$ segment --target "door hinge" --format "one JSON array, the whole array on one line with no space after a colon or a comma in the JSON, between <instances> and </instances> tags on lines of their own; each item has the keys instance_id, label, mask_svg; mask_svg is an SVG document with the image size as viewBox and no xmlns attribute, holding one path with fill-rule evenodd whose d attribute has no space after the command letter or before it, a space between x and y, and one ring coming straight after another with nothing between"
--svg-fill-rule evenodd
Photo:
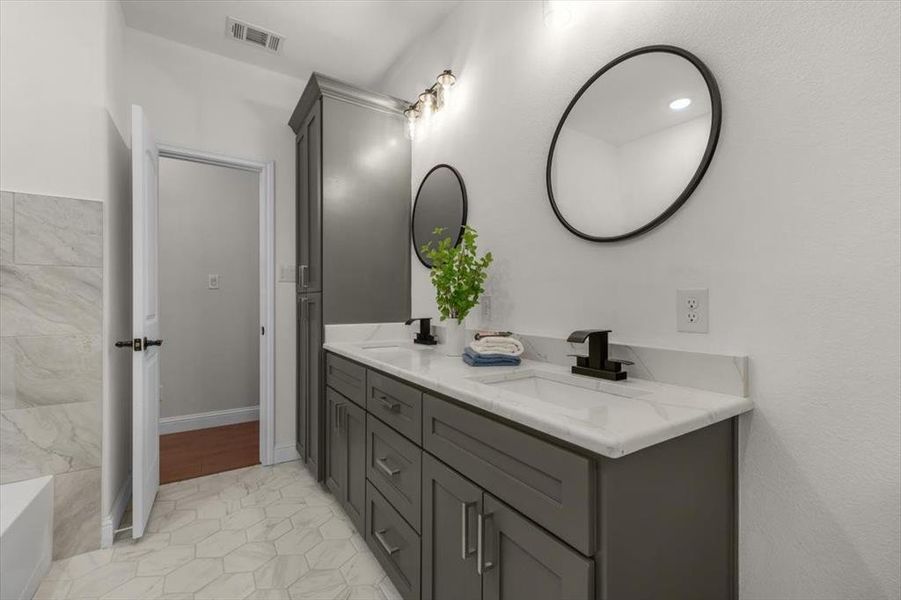
<instances>
[{"instance_id":1,"label":"door hinge","mask_svg":"<svg viewBox=\"0 0 901 600\"><path fill-rule=\"evenodd\" d=\"M263 326L261 326L261 335L265 335L265 327Z\"/></svg>"}]
</instances>

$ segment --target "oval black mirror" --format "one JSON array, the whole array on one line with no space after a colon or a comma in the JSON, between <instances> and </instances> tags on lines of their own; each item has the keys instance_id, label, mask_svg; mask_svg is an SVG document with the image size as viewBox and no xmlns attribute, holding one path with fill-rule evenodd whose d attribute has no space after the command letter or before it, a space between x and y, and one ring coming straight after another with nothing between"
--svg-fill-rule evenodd
<instances>
[{"instance_id":1,"label":"oval black mirror","mask_svg":"<svg viewBox=\"0 0 901 600\"><path fill-rule=\"evenodd\" d=\"M682 206L700 182L713 156L721 125L721 99L715 79L705 65L693 54L674 46L649 46L626 53L607 64L584 84L567 107L557 127L549 151L546 173L547 190L551 205L560 222L574 234L590 241L611 242L642 234L663 222Z\"/></svg>"},{"instance_id":2,"label":"oval black mirror","mask_svg":"<svg viewBox=\"0 0 901 600\"><path fill-rule=\"evenodd\" d=\"M439 163L427 173L419 187L415 200L412 219L412 242L419 261L428 268L432 268L431 262L422 252L422 246L430 242L434 248L440 240L451 237L453 245L458 245L467 216L467 197L464 183L458 171L449 165ZM442 234L435 234L436 227L442 229Z\"/></svg>"}]
</instances>

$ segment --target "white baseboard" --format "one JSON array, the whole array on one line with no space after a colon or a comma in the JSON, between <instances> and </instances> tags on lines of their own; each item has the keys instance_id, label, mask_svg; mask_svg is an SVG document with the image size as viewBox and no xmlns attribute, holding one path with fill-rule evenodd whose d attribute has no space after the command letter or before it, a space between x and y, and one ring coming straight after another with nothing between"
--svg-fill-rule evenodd
<instances>
[{"instance_id":1,"label":"white baseboard","mask_svg":"<svg viewBox=\"0 0 901 600\"><path fill-rule=\"evenodd\" d=\"M259 420L259 406L246 407L171 417L164 417L159 419L159 434L161 435L233 424Z\"/></svg>"},{"instance_id":2,"label":"white baseboard","mask_svg":"<svg viewBox=\"0 0 901 600\"><path fill-rule=\"evenodd\" d=\"M278 446L274 448L274 459L273 464L281 463L299 459L300 457L296 449L295 444L293 444Z\"/></svg>"},{"instance_id":3,"label":"white baseboard","mask_svg":"<svg viewBox=\"0 0 901 600\"><path fill-rule=\"evenodd\" d=\"M103 517L101 525L101 547L106 548L111 547L113 543L115 535L115 530L119 527L131 497L132 481L130 473L120 488L114 501L109 514Z\"/></svg>"}]
</instances>

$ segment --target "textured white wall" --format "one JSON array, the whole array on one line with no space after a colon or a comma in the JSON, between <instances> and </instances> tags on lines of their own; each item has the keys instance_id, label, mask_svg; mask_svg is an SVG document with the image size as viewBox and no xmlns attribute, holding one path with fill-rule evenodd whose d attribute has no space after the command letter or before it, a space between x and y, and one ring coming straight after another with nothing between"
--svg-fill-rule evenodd
<instances>
[{"instance_id":1,"label":"textured white wall","mask_svg":"<svg viewBox=\"0 0 901 600\"><path fill-rule=\"evenodd\" d=\"M260 290L259 201L259 173L164 158L160 162L159 233L160 237L159 272L161 334L167 349L161 355L161 418L259 405ZM220 289L208 290L208 274L220 275Z\"/></svg>"},{"instance_id":2,"label":"textured white wall","mask_svg":"<svg viewBox=\"0 0 901 600\"><path fill-rule=\"evenodd\" d=\"M898 598L901 527L901 432L901 355L899 292L901 285L899 110L901 79L898 3L708 2L576 3L574 23L562 32L544 28L540 3L467 2L387 72L382 90L409 99L446 66L458 73L457 103L438 115L431 135L414 143L412 191L430 166L444 161L460 169L469 193L469 218L496 259L489 282L495 326L561 337L579 327L612 327L616 341L698 350L746 353L751 356L751 390L757 409L743 421L740 466L740 585L742 598ZM590 244L570 235L556 220L547 201L544 180L546 152L560 113L584 81L607 61L630 49L658 42L682 46L702 58L717 77L723 96L724 118L719 147L707 175L685 206L661 227L637 239L612 245ZM685 287L710 288L710 334L680 334L675 331L675 289ZM413 261L413 313L436 315L426 270Z\"/></svg>"},{"instance_id":3,"label":"textured white wall","mask_svg":"<svg viewBox=\"0 0 901 600\"><path fill-rule=\"evenodd\" d=\"M126 37L129 102L143 105L160 142L260 161L275 160L276 222L276 263L293 265L295 261L294 232L294 135L287 123L306 81L262 69L128 28ZM275 328L276 359L275 412L276 446L294 446L295 381L295 300L293 283L278 283L276 287Z\"/></svg>"}]
</instances>

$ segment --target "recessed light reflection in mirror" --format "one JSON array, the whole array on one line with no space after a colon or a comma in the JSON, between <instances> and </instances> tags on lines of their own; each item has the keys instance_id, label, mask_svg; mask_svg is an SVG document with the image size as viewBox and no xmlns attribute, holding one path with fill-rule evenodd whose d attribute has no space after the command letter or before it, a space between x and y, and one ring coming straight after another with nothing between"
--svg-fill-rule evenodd
<instances>
[{"instance_id":1,"label":"recessed light reflection in mirror","mask_svg":"<svg viewBox=\"0 0 901 600\"><path fill-rule=\"evenodd\" d=\"M689 98L679 98L672 101L669 105L670 109L676 111L680 111L688 107L693 101Z\"/></svg>"}]
</instances>

